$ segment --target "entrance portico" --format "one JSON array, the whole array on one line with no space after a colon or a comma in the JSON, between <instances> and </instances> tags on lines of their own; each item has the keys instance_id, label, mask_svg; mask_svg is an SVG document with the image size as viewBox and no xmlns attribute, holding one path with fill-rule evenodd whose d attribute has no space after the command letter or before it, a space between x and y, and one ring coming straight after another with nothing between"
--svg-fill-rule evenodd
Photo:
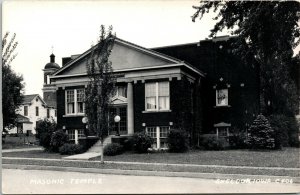
<instances>
[{"instance_id":1,"label":"entrance portico","mask_svg":"<svg viewBox=\"0 0 300 195\"><path fill-rule=\"evenodd\" d=\"M133 82L128 82L124 85L116 86L116 91L115 95L112 99L112 101L110 107L110 124L111 126L109 134L112 135L116 135L119 129L120 131L120 135L130 135L134 134L134 115L133 94ZM120 122L117 123L113 120L116 115L120 116Z\"/></svg>"}]
</instances>

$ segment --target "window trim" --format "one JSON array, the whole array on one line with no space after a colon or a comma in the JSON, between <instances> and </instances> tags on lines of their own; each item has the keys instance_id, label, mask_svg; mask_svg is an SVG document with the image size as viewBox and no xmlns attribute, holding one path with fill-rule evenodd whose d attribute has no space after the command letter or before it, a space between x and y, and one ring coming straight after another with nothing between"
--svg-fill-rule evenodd
<instances>
[{"instance_id":1,"label":"window trim","mask_svg":"<svg viewBox=\"0 0 300 195\"><path fill-rule=\"evenodd\" d=\"M156 143L156 147L153 147L152 145L152 149L157 149L155 150L163 149L167 149L167 147L161 147L161 136L160 137L161 132L161 128L166 127L168 128L168 135L170 132L171 127L166 125L167 126L152 126L146 127L146 134L150 136L152 139L152 137L148 132L148 128L155 128L155 133L156 137L154 138L157 139L153 141L156 141L153 143ZM166 137L162 137L162 138L166 139L164 138L168 138Z\"/></svg>"},{"instance_id":2,"label":"window trim","mask_svg":"<svg viewBox=\"0 0 300 195\"><path fill-rule=\"evenodd\" d=\"M144 86L145 90L145 100L144 98L145 104L145 111L144 109L143 113L152 112L168 112L172 111L170 109L170 82L168 81L159 81L155 82L146 82ZM168 97L169 99L168 104L166 109L159 109L159 83L165 83L163 82L168 83L168 87L169 91L168 92L168 96L161 96L164 97ZM148 84L152 84L154 83L155 85L155 94L156 108L154 109L148 109L147 106L147 98L146 93L147 93L146 89L146 85Z\"/></svg>"},{"instance_id":3,"label":"window trim","mask_svg":"<svg viewBox=\"0 0 300 195\"><path fill-rule=\"evenodd\" d=\"M35 115L38 116L39 116L39 107L37 105L35 108Z\"/></svg>"},{"instance_id":4,"label":"window trim","mask_svg":"<svg viewBox=\"0 0 300 195\"><path fill-rule=\"evenodd\" d=\"M80 88L76 89L66 89L65 92L65 115L63 116L81 116L85 114L85 101L83 101L83 112L81 113L82 112L77 112L78 107L77 103L78 105L77 98L77 90L83 90L85 95L85 89L83 88ZM70 113L66 112L69 110L67 108L68 104L67 99L67 95L68 91L73 91L74 97L74 113Z\"/></svg>"},{"instance_id":5,"label":"window trim","mask_svg":"<svg viewBox=\"0 0 300 195\"><path fill-rule=\"evenodd\" d=\"M216 107L229 107L230 106L229 103L229 92L228 88L224 88L220 89L216 89ZM225 98L225 104L223 105L224 104L219 104L218 101L218 91L222 91L220 90L226 90L227 92L227 96L226 97L228 98Z\"/></svg>"},{"instance_id":6,"label":"window trim","mask_svg":"<svg viewBox=\"0 0 300 195\"><path fill-rule=\"evenodd\" d=\"M46 113L47 111L47 118L50 118L50 109L48 107Z\"/></svg>"},{"instance_id":7,"label":"window trim","mask_svg":"<svg viewBox=\"0 0 300 195\"><path fill-rule=\"evenodd\" d=\"M78 139L83 138L87 137L86 136L84 133L84 129L69 129L65 131L67 132L66 133L68 136L68 140L73 141L75 140L75 131L77 130L78 134L76 135L78 135Z\"/></svg>"},{"instance_id":8,"label":"window trim","mask_svg":"<svg viewBox=\"0 0 300 195\"><path fill-rule=\"evenodd\" d=\"M28 106L24 106L24 116L28 116ZM26 112L25 113L25 111L26 111Z\"/></svg>"},{"instance_id":9,"label":"window trim","mask_svg":"<svg viewBox=\"0 0 300 195\"><path fill-rule=\"evenodd\" d=\"M85 114L85 99L84 101L85 97L85 89L83 88L79 88L81 89L75 89L76 94L76 96L74 92L74 94L76 98L76 103L75 101L76 107L75 108L76 114ZM83 90L83 101L79 101L83 103L83 112L77 112L78 110L77 111L78 107L78 103L80 102L77 101L78 97L77 99L78 93L77 95L77 90Z\"/></svg>"},{"instance_id":10,"label":"window trim","mask_svg":"<svg viewBox=\"0 0 300 195\"><path fill-rule=\"evenodd\" d=\"M216 135L218 138L223 137L228 137L229 135L229 127L223 126L225 127L216 127ZM225 130L226 131L226 135L224 136L225 135L220 135L221 130Z\"/></svg>"}]
</instances>

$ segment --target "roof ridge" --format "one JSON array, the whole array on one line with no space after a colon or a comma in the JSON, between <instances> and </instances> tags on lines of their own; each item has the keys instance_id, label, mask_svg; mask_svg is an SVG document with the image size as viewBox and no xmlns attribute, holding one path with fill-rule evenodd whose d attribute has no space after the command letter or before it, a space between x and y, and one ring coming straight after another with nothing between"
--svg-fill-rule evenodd
<instances>
[{"instance_id":1,"label":"roof ridge","mask_svg":"<svg viewBox=\"0 0 300 195\"><path fill-rule=\"evenodd\" d=\"M147 48L136 44L122 39L117 37L115 38L125 42L133 45L146 50L149 50L154 53L158 54L162 56L164 56L168 58L172 59L176 61L178 61L178 63L184 62L183 61L177 58L161 53L151 49L152 48Z\"/></svg>"}]
</instances>

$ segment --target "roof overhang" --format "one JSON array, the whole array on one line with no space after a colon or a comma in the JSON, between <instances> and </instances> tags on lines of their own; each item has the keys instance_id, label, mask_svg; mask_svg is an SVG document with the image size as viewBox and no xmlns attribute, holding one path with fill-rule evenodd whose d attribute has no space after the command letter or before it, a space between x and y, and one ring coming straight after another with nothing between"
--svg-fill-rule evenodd
<instances>
[{"instance_id":1,"label":"roof overhang","mask_svg":"<svg viewBox=\"0 0 300 195\"><path fill-rule=\"evenodd\" d=\"M178 67L185 67L193 72L194 72L199 75L203 77L205 77L205 73L195 68L190 66L190 65L183 63L177 63L179 64L174 64L159 66L151 66L147 67L135 68L127 69L113 70L114 73L118 73L134 71L146 70L159 69L169 68ZM74 77L87 76L87 73L82 73L82 74L64 75L59 75L55 76L55 75L49 77L52 79L59 78Z\"/></svg>"}]
</instances>

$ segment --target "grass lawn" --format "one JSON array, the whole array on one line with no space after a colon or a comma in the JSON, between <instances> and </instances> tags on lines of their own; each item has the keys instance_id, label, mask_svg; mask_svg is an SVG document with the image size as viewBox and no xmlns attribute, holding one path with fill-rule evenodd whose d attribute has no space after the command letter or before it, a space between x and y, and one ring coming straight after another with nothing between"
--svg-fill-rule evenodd
<instances>
[{"instance_id":1,"label":"grass lawn","mask_svg":"<svg viewBox=\"0 0 300 195\"><path fill-rule=\"evenodd\" d=\"M4 142L2 142L2 149L17 149L22 148L37 147L37 145L29 144L27 143L35 143L36 141L36 140L35 136L28 136L28 137L24 135L23 137L23 135L19 137L6 136L4 140Z\"/></svg>"},{"instance_id":2,"label":"grass lawn","mask_svg":"<svg viewBox=\"0 0 300 195\"><path fill-rule=\"evenodd\" d=\"M300 148L286 148L276 151L260 151L238 150L212 151L202 151L198 150L185 153L159 153L139 154L131 153L127 152L121 155L113 156L105 156L104 161L109 161L142 162L162 163L175 164L185 164L220 165L249 166L268 167L281 167L300 168L299 162L300 152ZM3 153L2 156L5 157L16 157L39 158L48 158L59 159L65 156L55 153L51 153L43 151L29 151L27 152L19 152ZM92 159L93 161L101 159L97 157L97 158Z\"/></svg>"},{"instance_id":3,"label":"grass lawn","mask_svg":"<svg viewBox=\"0 0 300 195\"><path fill-rule=\"evenodd\" d=\"M185 164L220 165L250 166L267 167L283 167L300 168L300 148L285 148L277 151L260 151L238 150L212 151L202 151L198 150L185 153L155 153L145 154L125 153L121 155L115 156L105 156L105 161L115 161L138 162L167 163L174 164ZM100 158L96 158L92 160L100 160Z\"/></svg>"},{"instance_id":4,"label":"grass lawn","mask_svg":"<svg viewBox=\"0 0 300 195\"><path fill-rule=\"evenodd\" d=\"M15 157L32 158L36 158L53 159L61 159L61 158L69 155L60 155L59 153L55 153L41 150L34 150L30 151L14 152L2 153L2 157Z\"/></svg>"}]
</instances>

